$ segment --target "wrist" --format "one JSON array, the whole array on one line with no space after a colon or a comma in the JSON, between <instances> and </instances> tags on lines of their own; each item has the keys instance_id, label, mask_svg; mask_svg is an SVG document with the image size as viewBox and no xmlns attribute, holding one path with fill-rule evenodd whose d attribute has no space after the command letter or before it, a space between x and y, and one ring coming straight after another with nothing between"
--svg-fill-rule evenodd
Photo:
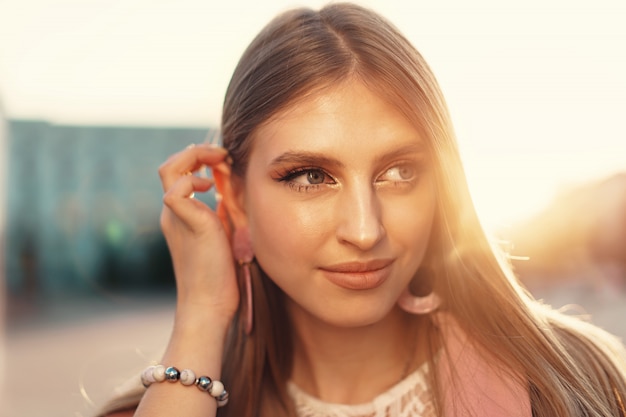
<instances>
[{"instance_id":1,"label":"wrist","mask_svg":"<svg viewBox=\"0 0 626 417\"><path fill-rule=\"evenodd\" d=\"M188 316L176 316L173 329L167 349L162 359L162 363L183 368L193 369L216 378L220 377L223 352L229 325L202 315L195 314Z\"/></svg>"},{"instance_id":2,"label":"wrist","mask_svg":"<svg viewBox=\"0 0 626 417\"><path fill-rule=\"evenodd\" d=\"M216 337L223 341L231 324L234 313L218 306L210 305L206 303L181 303L177 303L174 322L174 333L182 333L181 337L195 334L198 332L205 334L210 333L212 337Z\"/></svg>"}]
</instances>

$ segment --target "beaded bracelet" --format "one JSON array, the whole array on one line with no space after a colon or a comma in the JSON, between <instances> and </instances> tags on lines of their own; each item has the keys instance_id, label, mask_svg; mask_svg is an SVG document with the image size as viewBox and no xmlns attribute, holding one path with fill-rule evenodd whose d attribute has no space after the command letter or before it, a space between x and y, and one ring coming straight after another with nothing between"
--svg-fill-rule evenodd
<instances>
[{"instance_id":1,"label":"beaded bracelet","mask_svg":"<svg viewBox=\"0 0 626 417\"><path fill-rule=\"evenodd\" d=\"M223 383L217 380L213 380L207 376L201 376L197 378L192 370L186 369L180 371L176 368L172 366L168 367L161 365L152 365L145 369L141 375L141 380L144 387L148 388L152 383L165 381L174 382L180 381L183 385L187 386L196 385L201 391L206 392L216 399L218 408L228 404L229 394L225 389Z\"/></svg>"}]
</instances>

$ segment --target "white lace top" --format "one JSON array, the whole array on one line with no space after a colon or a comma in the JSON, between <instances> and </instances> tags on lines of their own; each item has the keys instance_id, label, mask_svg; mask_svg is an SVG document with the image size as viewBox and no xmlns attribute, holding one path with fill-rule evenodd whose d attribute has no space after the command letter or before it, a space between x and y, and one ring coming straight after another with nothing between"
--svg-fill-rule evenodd
<instances>
[{"instance_id":1,"label":"white lace top","mask_svg":"<svg viewBox=\"0 0 626 417\"><path fill-rule=\"evenodd\" d=\"M355 405L334 404L324 402L304 392L293 383L288 383L288 391L295 403L296 410L298 417L435 417L433 400L427 383L428 365L425 364L387 391L378 396L370 403Z\"/></svg>"}]
</instances>

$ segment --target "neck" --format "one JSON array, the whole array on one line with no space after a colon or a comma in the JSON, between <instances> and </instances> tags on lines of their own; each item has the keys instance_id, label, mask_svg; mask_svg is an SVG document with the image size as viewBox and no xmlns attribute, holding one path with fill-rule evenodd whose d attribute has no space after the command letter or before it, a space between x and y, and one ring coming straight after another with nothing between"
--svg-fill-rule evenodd
<instances>
[{"instance_id":1,"label":"neck","mask_svg":"<svg viewBox=\"0 0 626 417\"><path fill-rule=\"evenodd\" d=\"M292 375L292 381L306 392L326 402L348 404L358 404L368 402L394 385L423 363L427 359L426 342L420 335L425 333L419 329L424 327L424 319L417 316L408 315L395 307L383 320L371 325L354 328L339 328L320 321L292 304L290 311L294 327L294 361Z\"/></svg>"}]
</instances>

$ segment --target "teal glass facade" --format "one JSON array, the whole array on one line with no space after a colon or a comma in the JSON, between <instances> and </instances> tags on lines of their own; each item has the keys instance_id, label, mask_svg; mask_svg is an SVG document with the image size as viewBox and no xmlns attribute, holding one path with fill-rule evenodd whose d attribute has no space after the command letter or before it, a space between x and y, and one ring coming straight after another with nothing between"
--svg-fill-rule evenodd
<instances>
[{"instance_id":1,"label":"teal glass facade","mask_svg":"<svg viewBox=\"0 0 626 417\"><path fill-rule=\"evenodd\" d=\"M159 226L162 192L157 171L160 164L171 154L190 144L204 141L210 129L202 128L114 127L56 125L38 121L10 120L7 124L7 172L6 279L9 294L50 294L72 292L89 292L112 288L150 287L173 282L169 257ZM210 204L215 201L212 195L200 197Z\"/></svg>"}]
</instances>

